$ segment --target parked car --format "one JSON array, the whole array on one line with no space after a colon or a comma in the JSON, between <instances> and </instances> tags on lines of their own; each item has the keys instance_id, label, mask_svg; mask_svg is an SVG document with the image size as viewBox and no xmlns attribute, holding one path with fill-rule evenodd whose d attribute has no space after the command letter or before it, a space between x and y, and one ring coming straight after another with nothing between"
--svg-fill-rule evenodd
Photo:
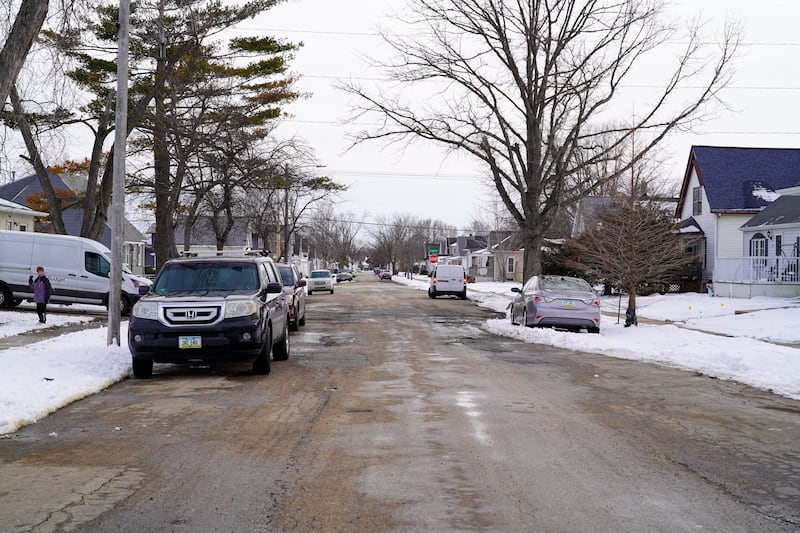
<instances>
[{"instance_id":1,"label":"parked car","mask_svg":"<svg viewBox=\"0 0 800 533\"><path fill-rule=\"evenodd\" d=\"M289 307L290 330L297 331L299 327L305 325L306 317L305 311L306 297L306 289L307 281L302 278L295 265L280 262L277 266L283 284L283 288Z\"/></svg>"},{"instance_id":2,"label":"parked car","mask_svg":"<svg viewBox=\"0 0 800 533\"><path fill-rule=\"evenodd\" d=\"M316 291L328 291L332 294L334 294L334 277L330 270L313 270L310 274L307 287L309 296Z\"/></svg>"},{"instance_id":3,"label":"parked car","mask_svg":"<svg viewBox=\"0 0 800 533\"><path fill-rule=\"evenodd\" d=\"M451 265L437 264L432 271L429 283L428 293L429 297L433 299L442 295L453 295L463 299L467 299L467 292L466 288L467 280L467 276L464 267L460 265Z\"/></svg>"},{"instance_id":4,"label":"parked car","mask_svg":"<svg viewBox=\"0 0 800 533\"><path fill-rule=\"evenodd\" d=\"M339 282L348 281L352 281L353 279L353 275L350 270L343 269L339 270L336 274L336 281Z\"/></svg>"},{"instance_id":5,"label":"parked car","mask_svg":"<svg viewBox=\"0 0 800 533\"><path fill-rule=\"evenodd\" d=\"M583 279L565 276L543 275L530 278L521 289L517 287L510 289L517 294L512 302L510 316L512 324L521 324L528 327L557 327L577 330L586 329L591 333L600 333L600 302L593 288Z\"/></svg>"},{"instance_id":6,"label":"parked car","mask_svg":"<svg viewBox=\"0 0 800 533\"><path fill-rule=\"evenodd\" d=\"M391 280L392 278L392 271L388 270L382 270L380 273L380 279L382 280L386 279Z\"/></svg>"},{"instance_id":7,"label":"parked car","mask_svg":"<svg viewBox=\"0 0 800 533\"><path fill-rule=\"evenodd\" d=\"M152 376L153 362L162 363L208 365L219 363L252 362L253 374L266 374L270 373L270 356L277 360L286 360L289 356L289 311L277 268L270 257L221 257L178 259L167 261L159 272L150 291L134 305L128 329L128 343L132 356L133 374L140 378Z\"/></svg>"}]
</instances>

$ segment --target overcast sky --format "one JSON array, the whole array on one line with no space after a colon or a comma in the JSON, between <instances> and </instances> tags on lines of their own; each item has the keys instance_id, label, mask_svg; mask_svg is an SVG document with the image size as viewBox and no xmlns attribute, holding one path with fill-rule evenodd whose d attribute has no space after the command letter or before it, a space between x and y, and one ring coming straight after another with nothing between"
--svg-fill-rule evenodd
<instances>
[{"instance_id":1,"label":"overcast sky","mask_svg":"<svg viewBox=\"0 0 800 533\"><path fill-rule=\"evenodd\" d=\"M497 199L481 177L486 170L466 157L445 156L438 147L417 142L404 151L374 143L359 146L348 151L347 131L364 128L365 124L347 124L350 98L335 87L338 82L351 79L374 83L383 76L369 67L361 56L381 57L386 49L377 33L377 27L391 28L390 12L402 12L405 0L288 0L241 27L242 34L265 33L305 43L290 68L301 77L298 90L311 96L286 108L294 116L278 128L284 136L296 135L305 139L315 149L323 172L349 187L337 209L367 215L369 219L398 212L433 218L466 230L475 214ZM714 110L713 118L690 132L675 133L664 144L663 177L680 182L692 144L735 146L800 147L800 114L797 103L800 96L800 38L796 34L800 11L800 3L795 0L677 0L669 3L676 22L699 16L708 23L704 33L714 40L725 21L737 17L745 29L732 85L721 94L730 108ZM635 79L630 80L619 107L627 114L636 112L637 103L647 100L664 69L659 58L642 65ZM51 144L48 163L60 163L64 158L81 159L88 156L91 146L79 136L64 136L62 154ZM0 162L0 170L16 169L29 175L31 168L20 169L20 161L9 149L9 142L5 148L13 161ZM679 41L659 51L668 56L678 54ZM38 76L29 74L34 84Z\"/></svg>"},{"instance_id":2,"label":"overcast sky","mask_svg":"<svg viewBox=\"0 0 800 533\"><path fill-rule=\"evenodd\" d=\"M438 149L418 143L403 152L377 144L363 145L345 153L348 98L334 87L338 80L378 78L381 73L372 71L359 55L379 56L383 47L375 29L392 23L386 13L403 9L403 0L288 0L247 25L304 44L292 66L301 75L300 88L312 97L289 107L294 116L282 127L307 139L316 150L325 172L350 187L339 207L343 210L369 212L372 216L395 212L407 212L422 217L438 218L463 228L467 226L474 213L491 198L479 177L483 169L467 159L445 159ZM731 110L716 110L713 118L691 132L674 134L664 146L666 159L663 174L677 181L681 180L691 144L746 146L800 147L800 114L797 103L800 92L800 69L797 64L800 51L797 23L800 18L800 3L793 0L685 0L670 3L678 21L698 16L707 21L706 34L715 39L726 19L737 18L743 23L744 33L733 84L722 94ZM635 111L636 99L646 99L657 76L659 65L646 65L655 70L651 79L645 71L634 81L639 87L630 90L630 107Z\"/></svg>"}]
</instances>

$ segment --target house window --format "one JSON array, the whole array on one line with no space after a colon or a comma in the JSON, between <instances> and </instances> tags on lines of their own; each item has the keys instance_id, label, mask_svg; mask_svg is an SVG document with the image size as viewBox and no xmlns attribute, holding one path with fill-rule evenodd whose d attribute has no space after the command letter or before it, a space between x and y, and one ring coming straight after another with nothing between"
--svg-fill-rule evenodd
<instances>
[{"instance_id":1,"label":"house window","mask_svg":"<svg viewBox=\"0 0 800 533\"><path fill-rule=\"evenodd\" d=\"M6 223L6 230L12 230L13 228L13 223L11 220L7 220Z\"/></svg>"},{"instance_id":2,"label":"house window","mask_svg":"<svg viewBox=\"0 0 800 533\"><path fill-rule=\"evenodd\" d=\"M514 273L515 265L515 258L513 257L508 257L507 260L507 269L506 269L508 273Z\"/></svg>"},{"instance_id":3,"label":"house window","mask_svg":"<svg viewBox=\"0 0 800 533\"><path fill-rule=\"evenodd\" d=\"M20 224L19 227L19 231L26 232L28 231L28 226L25 224Z\"/></svg>"},{"instance_id":4,"label":"house window","mask_svg":"<svg viewBox=\"0 0 800 533\"><path fill-rule=\"evenodd\" d=\"M695 187L693 190L693 215L698 215L702 214L702 187Z\"/></svg>"}]
</instances>

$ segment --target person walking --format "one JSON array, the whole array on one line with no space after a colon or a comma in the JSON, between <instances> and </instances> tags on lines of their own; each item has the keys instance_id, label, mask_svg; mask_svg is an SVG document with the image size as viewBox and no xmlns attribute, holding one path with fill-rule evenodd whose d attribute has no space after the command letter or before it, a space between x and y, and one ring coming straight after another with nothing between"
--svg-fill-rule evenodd
<instances>
[{"instance_id":1,"label":"person walking","mask_svg":"<svg viewBox=\"0 0 800 533\"><path fill-rule=\"evenodd\" d=\"M46 307L52 293L52 287L49 280L45 275L43 266L38 266L36 270L37 276L34 280L33 276L29 276L29 284L34 292L34 301L36 304L36 308L40 323L46 323Z\"/></svg>"}]
</instances>

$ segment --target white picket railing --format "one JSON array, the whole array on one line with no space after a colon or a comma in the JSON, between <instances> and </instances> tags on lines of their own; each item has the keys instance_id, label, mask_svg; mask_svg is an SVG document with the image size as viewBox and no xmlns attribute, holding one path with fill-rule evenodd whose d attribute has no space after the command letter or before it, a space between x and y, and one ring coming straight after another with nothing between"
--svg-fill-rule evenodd
<instances>
[{"instance_id":1,"label":"white picket railing","mask_svg":"<svg viewBox=\"0 0 800 533\"><path fill-rule=\"evenodd\" d=\"M739 258L715 258L714 281L780 283L800 284L800 257L743 257Z\"/></svg>"}]
</instances>

